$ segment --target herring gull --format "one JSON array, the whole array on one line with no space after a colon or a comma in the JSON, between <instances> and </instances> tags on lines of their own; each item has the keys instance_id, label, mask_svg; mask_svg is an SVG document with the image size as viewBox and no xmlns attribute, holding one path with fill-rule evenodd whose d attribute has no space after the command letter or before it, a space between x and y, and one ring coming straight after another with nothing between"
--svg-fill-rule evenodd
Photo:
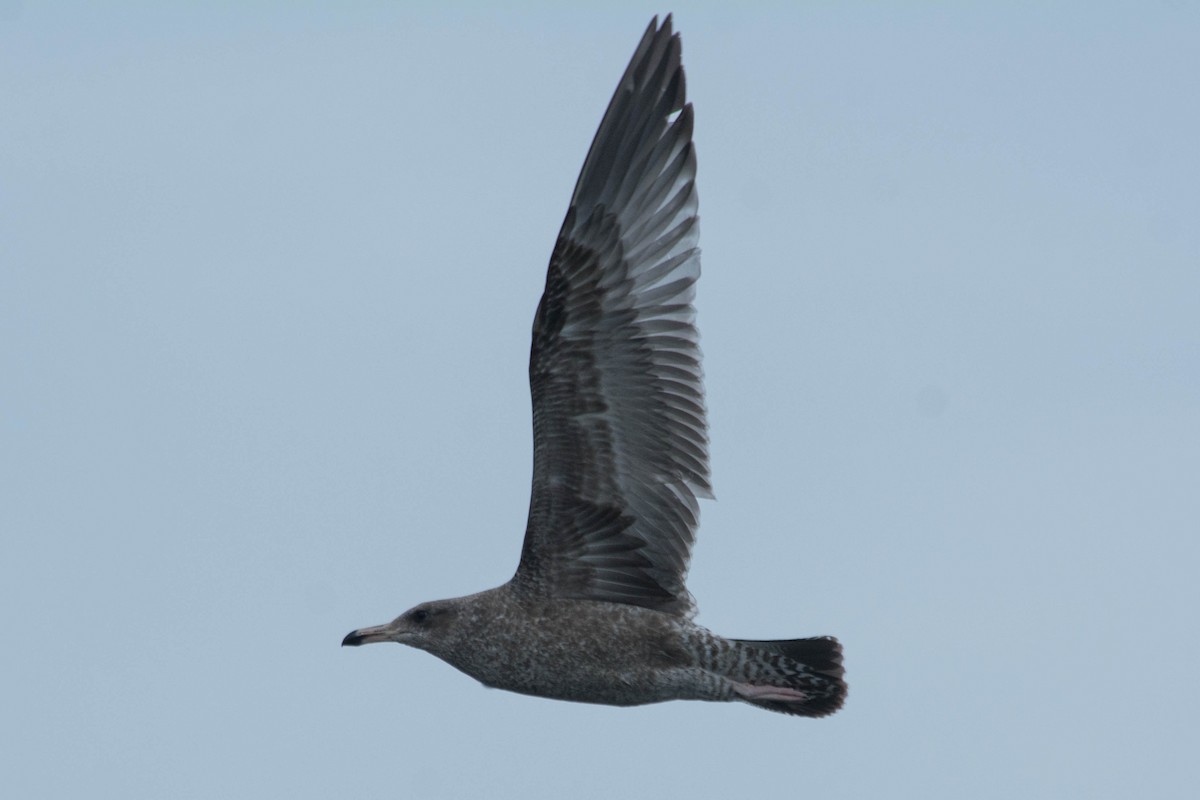
<instances>
[{"instance_id":1,"label":"herring gull","mask_svg":"<svg viewBox=\"0 0 1200 800\"><path fill-rule=\"evenodd\" d=\"M526 533L516 574L502 586L465 597L421 603L387 624L351 631L342 645L392 641L425 650L490 687L563 700L626 706L680 699L744 702L773 711L818 718L839 710L846 694L840 645L834 637L765 641L723 638L694 623L695 604L684 583L698 522L698 497L711 498L706 415L693 298L700 271L692 105L686 102L680 40L669 17L651 21L622 76L588 152L548 266L545 288L534 318L530 362L534 450L532 488Z\"/></svg>"}]
</instances>

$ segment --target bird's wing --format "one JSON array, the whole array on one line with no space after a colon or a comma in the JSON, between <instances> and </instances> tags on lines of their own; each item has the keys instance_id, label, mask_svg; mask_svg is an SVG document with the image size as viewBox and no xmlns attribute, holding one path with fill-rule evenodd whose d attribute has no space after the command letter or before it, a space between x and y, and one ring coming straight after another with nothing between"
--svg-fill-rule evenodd
<instances>
[{"instance_id":1,"label":"bird's wing","mask_svg":"<svg viewBox=\"0 0 1200 800\"><path fill-rule=\"evenodd\" d=\"M692 106L686 103L679 41L668 16L660 27L652 20L613 96L587 156L550 261L544 293L535 316L529 372L533 407L534 461L531 503L526 535L514 586L540 595L622 602L687 616L695 612L685 581L698 520L697 496L711 497L702 373L692 301L700 272Z\"/></svg>"}]
</instances>

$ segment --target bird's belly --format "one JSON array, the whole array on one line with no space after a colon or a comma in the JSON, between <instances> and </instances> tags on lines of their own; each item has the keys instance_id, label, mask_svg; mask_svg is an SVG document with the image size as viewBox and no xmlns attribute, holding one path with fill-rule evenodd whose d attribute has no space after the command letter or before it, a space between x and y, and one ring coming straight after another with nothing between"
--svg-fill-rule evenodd
<instances>
[{"instance_id":1,"label":"bird's belly","mask_svg":"<svg viewBox=\"0 0 1200 800\"><path fill-rule=\"evenodd\" d=\"M622 609L616 620L610 606L602 618L591 624L581 624L577 614L565 625L551 615L538 620L540 624L522 627L521 636L513 636L500 624L478 638L469 659L449 662L489 687L561 700L616 705L638 705L674 699L715 699L715 679L700 667L680 637L676 621L663 619L662 615L640 609Z\"/></svg>"},{"instance_id":2,"label":"bird's belly","mask_svg":"<svg viewBox=\"0 0 1200 800\"><path fill-rule=\"evenodd\" d=\"M699 677L699 672L686 668L672 668L653 670L634 668L612 669L591 668L576 665L555 672L545 669L500 671L479 680L488 686L524 694L562 700L621 706L639 705L691 697L696 693L686 690Z\"/></svg>"}]
</instances>

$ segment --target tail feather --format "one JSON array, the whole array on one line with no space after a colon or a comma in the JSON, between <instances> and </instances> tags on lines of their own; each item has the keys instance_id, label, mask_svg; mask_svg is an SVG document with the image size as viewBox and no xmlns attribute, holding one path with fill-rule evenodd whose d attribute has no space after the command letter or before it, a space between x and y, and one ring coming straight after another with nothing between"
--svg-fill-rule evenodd
<instances>
[{"instance_id":1,"label":"tail feather","mask_svg":"<svg viewBox=\"0 0 1200 800\"><path fill-rule=\"evenodd\" d=\"M786 691L773 693L759 688L742 696L743 700L757 706L782 713L814 717L822 717L833 713L842 707L847 691L844 675L841 645L836 638L827 636L802 639L762 641L750 640L732 640L738 644L764 653L762 665L770 676L769 685L779 687ZM787 694L795 695L789 698L779 696Z\"/></svg>"}]
</instances>

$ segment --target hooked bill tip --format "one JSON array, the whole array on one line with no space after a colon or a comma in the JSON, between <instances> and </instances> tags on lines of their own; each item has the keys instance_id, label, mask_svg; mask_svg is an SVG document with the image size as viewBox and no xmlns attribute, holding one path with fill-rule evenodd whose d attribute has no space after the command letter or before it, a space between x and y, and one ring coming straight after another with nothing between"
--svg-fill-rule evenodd
<instances>
[{"instance_id":1,"label":"hooked bill tip","mask_svg":"<svg viewBox=\"0 0 1200 800\"><path fill-rule=\"evenodd\" d=\"M393 641L393 632L391 624L362 628L352 631L342 641L342 646L357 646L377 642Z\"/></svg>"}]
</instances>

